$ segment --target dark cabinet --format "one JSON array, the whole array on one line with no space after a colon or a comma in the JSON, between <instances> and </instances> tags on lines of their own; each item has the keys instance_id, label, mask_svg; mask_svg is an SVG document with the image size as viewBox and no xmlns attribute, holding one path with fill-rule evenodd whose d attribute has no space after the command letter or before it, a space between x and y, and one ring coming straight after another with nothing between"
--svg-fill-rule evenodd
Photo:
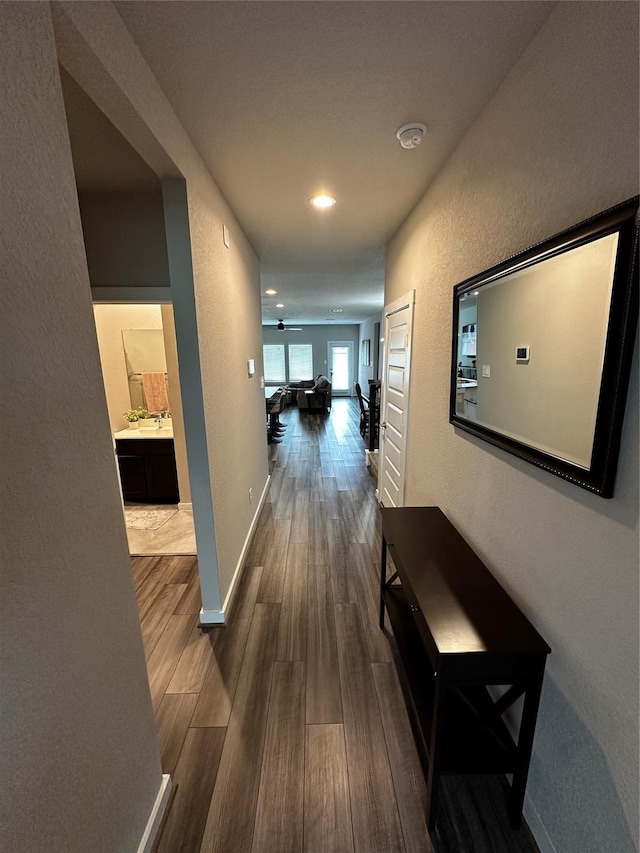
<instances>
[{"instance_id":1,"label":"dark cabinet","mask_svg":"<svg viewBox=\"0 0 640 853\"><path fill-rule=\"evenodd\" d=\"M150 438L148 439L116 439L116 450L124 499L129 502L142 503L178 503L179 495L173 438Z\"/></svg>"}]
</instances>

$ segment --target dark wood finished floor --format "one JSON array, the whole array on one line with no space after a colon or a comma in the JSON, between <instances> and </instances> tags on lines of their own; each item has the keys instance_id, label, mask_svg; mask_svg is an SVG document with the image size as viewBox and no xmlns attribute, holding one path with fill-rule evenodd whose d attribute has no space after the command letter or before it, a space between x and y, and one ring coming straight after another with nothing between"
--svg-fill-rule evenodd
<instances>
[{"instance_id":1,"label":"dark wood finished floor","mask_svg":"<svg viewBox=\"0 0 640 853\"><path fill-rule=\"evenodd\" d=\"M203 632L197 624L200 605L196 557L133 558L133 570L164 772L171 773L176 793L156 849L163 853L427 853L534 853L537 849L525 827L514 833L507 824L500 778L446 778L437 835L430 839L424 821L425 789L389 641L377 628L378 517L374 483L364 463L364 443L358 432L359 413L352 400L335 400L330 416L302 413L291 407L280 418L289 425L282 443L270 445L272 485L256 531L228 625Z\"/></svg>"}]
</instances>

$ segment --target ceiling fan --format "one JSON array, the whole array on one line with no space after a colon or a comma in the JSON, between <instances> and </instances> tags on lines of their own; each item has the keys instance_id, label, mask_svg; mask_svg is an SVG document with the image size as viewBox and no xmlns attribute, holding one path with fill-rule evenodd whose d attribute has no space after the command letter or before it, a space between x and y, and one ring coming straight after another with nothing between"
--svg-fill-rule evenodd
<instances>
[{"instance_id":1,"label":"ceiling fan","mask_svg":"<svg viewBox=\"0 0 640 853\"><path fill-rule=\"evenodd\" d=\"M276 329L279 331L302 331L302 327L285 327L284 322L281 318L276 325Z\"/></svg>"}]
</instances>

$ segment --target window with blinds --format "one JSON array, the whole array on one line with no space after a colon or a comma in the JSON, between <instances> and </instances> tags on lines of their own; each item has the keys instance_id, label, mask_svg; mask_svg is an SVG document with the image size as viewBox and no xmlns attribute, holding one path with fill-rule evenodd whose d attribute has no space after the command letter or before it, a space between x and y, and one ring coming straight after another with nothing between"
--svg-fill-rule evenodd
<instances>
[{"instance_id":1,"label":"window with blinds","mask_svg":"<svg viewBox=\"0 0 640 853\"><path fill-rule=\"evenodd\" d=\"M289 364L289 381L300 381L313 379L313 356L311 344L289 344L288 348Z\"/></svg>"},{"instance_id":2,"label":"window with blinds","mask_svg":"<svg viewBox=\"0 0 640 853\"><path fill-rule=\"evenodd\" d=\"M284 345L263 345L264 373L264 378L266 383L286 383L285 356Z\"/></svg>"}]
</instances>

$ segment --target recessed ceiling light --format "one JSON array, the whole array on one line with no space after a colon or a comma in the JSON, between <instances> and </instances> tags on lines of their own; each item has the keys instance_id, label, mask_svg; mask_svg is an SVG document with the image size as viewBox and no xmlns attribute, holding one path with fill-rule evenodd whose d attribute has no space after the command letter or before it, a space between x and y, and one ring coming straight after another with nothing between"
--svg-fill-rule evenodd
<instances>
[{"instance_id":1,"label":"recessed ceiling light","mask_svg":"<svg viewBox=\"0 0 640 853\"><path fill-rule=\"evenodd\" d=\"M336 199L330 196L326 195L320 195L310 198L310 204L315 207L320 208L330 208L336 204Z\"/></svg>"},{"instance_id":2,"label":"recessed ceiling light","mask_svg":"<svg viewBox=\"0 0 640 853\"><path fill-rule=\"evenodd\" d=\"M284 306L284 304L282 303L277 303L276 306L278 308L283 308Z\"/></svg>"},{"instance_id":3,"label":"recessed ceiling light","mask_svg":"<svg viewBox=\"0 0 640 853\"><path fill-rule=\"evenodd\" d=\"M273 289L268 289L265 291L266 295L274 295L278 292Z\"/></svg>"}]
</instances>

